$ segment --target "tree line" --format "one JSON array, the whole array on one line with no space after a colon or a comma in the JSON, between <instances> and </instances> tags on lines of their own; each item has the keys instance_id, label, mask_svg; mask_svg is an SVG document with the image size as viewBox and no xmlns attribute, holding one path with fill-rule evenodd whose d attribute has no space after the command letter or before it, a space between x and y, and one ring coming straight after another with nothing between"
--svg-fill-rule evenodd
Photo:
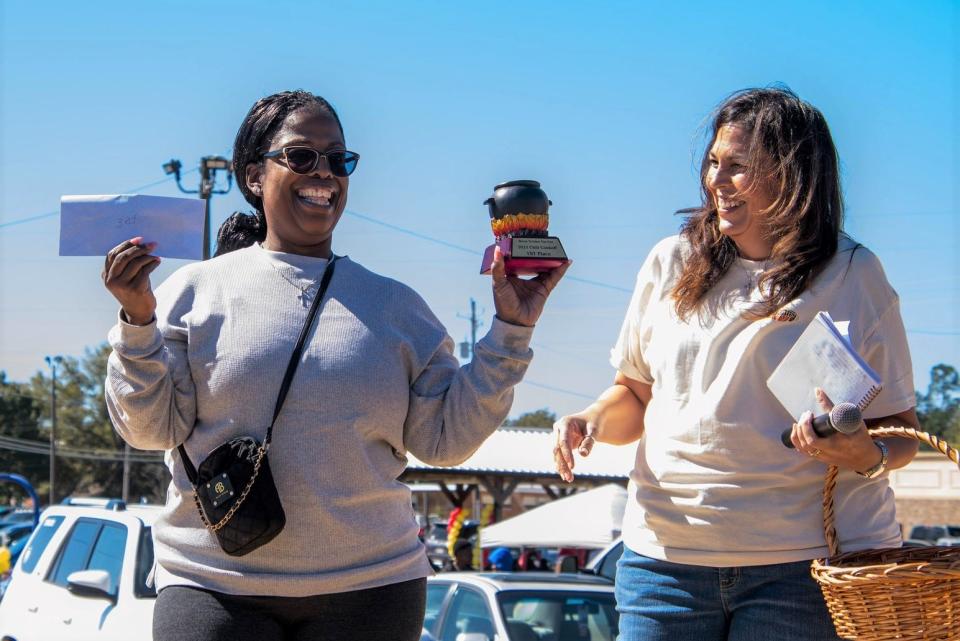
<instances>
[{"instance_id":1,"label":"tree line","mask_svg":"<svg viewBox=\"0 0 960 641\"><path fill-rule=\"evenodd\" d=\"M106 342L87 351L82 358L65 357L57 368L56 387L56 446L66 454L72 451L123 453L124 443L114 430L107 411L104 393L107 359L111 350ZM8 381L5 372L0 371L0 437L12 437L0 449L0 472L21 474L30 481L43 501L49 496L49 457L47 453L22 451L29 448L12 449L25 442L49 443L52 426L51 405L51 377L40 370L26 383ZM55 476L55 502L72 495L121 497L122 493L123 461L65 456L57 456ZM163 502L169 475L161 459L156 457L155 462L130 464L129 493L131 500L145 499L150 502ZM13 484L0 484L0 504L22 500L23 492Z\"/></svg>"},{"instance_id":2,"label":"tree line","mask_svg":"<svg viewBox=\"0 0 960 641\"><path fill-rule=\"evenodd\" d=\"M104 395L104 384L110 347L105 343L87 351L82 358L66 357L58 368L56 386L57 408L57 447L64 452L123 452L124 444L113 428L108 415ZM49 456L37 450L36 444L49 442L52 427L51 412L51 377L39 370L27 383L8 381L5 372L0 371L0 436L10 440L0 440L0 472L21 474L29 480L44 499L49 495ZM930 382L925 392L917 392L917 411L924 430L960 447L960 375L955 367L944 363L932 367ZM123 461L64 455L56 457L55 500L74 495L122 496ZM138 461L130 465L129 496L135 500L141 497L151 502L163 502L170 475L158 456L149 462ZM549 428L558 417L548 409L544 408L508 419L504 425ZM23 500L22 490L11 484L0 484L0 504Z\"/></svg>"}]
</instances>

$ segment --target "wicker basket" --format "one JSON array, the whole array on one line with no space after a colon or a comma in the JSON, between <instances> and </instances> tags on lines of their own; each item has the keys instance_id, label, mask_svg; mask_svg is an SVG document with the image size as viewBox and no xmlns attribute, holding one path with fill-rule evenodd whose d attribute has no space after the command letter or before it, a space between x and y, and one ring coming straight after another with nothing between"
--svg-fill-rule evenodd
<instances>
[{"instance_id":1,"label":"wicker basket","mask_svg":"<svg viewBox=\"0 0 960 641\"><path fill-rule=\"evenodd\" d=\"M812 561L811 573L821 588L838 634L841 638L862 641L913 640L960 640L960 547L910 547L870 550L840 554L834 522L833 495L838 469L830 465L826 479L823 498L824 528L831 557ZM927 443L959 465L957 450L934 435L908 428L877 428L869 431L874 438L894 436L915 439Z\"/></svg>"}]
</instances>

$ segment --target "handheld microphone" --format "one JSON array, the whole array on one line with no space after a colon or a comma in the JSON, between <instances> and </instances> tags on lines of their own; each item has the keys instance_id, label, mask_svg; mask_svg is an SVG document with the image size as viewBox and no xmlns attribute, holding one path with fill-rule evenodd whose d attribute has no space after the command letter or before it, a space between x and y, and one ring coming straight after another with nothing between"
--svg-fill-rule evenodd
<instances>
[{"instance_id":1,"label":"handheld microphone","mask_svg":"<svg viewBox=\"0 0 960 641\"><path fill-rule=\"evenodd\" d=\"M848 434L854 433L861 427L862 415L857 405L846 402L836 404L829 413L815 417L812 424L815 434L820 437L828 437L837 432ZM786 429L781 436L782 443L788 448L795 447L790 439L792 429Z\"/></svg>"}]
</instances>

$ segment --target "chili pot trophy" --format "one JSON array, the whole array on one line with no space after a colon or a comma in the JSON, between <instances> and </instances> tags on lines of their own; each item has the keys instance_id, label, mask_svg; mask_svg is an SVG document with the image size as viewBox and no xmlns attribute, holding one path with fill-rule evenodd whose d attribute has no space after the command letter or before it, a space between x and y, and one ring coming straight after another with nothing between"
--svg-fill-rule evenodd
<instances>
[{"instance_id":1,"label":"chili pot trophy","mask_svg":"<svg viewBox=\"0 0 960 641\"><path fill-rule=\"evenodd\" d=\"M494 195L483 202L488 206L495 243L486 248L481 267L481 275L490 273L495 247L500 247L505 259L506 273L512 275L532 275L550 270L567 262L567 257L558 238L548 235L549 207L552 203L540 186L540 182L533 180L515 180L496 185Z\"/></svg>"}]
</instances>

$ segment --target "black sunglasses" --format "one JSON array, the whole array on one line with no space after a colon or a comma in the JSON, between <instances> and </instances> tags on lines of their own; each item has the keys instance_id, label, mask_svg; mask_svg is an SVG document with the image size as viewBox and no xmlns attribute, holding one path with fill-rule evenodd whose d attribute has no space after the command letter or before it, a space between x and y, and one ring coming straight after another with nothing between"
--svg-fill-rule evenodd
<instances>
[{"instance_id":1,"label":"black sunglasses","mask_svg":"<svg viewBox=\"0 0 960 641\"><path fill-rule=\"evenodd\" d=\"M292 172L303 175L309 174L315 171L321 158L326 158L331 172L337 177L347 177L355 171L359 158L359 154L349 151L341 151L321 152L310 147L300 146L288 146L278 150L263 153L264 158L275 159L278 163L282 157L284 163Z\"/></svg>"}]
</instances>

